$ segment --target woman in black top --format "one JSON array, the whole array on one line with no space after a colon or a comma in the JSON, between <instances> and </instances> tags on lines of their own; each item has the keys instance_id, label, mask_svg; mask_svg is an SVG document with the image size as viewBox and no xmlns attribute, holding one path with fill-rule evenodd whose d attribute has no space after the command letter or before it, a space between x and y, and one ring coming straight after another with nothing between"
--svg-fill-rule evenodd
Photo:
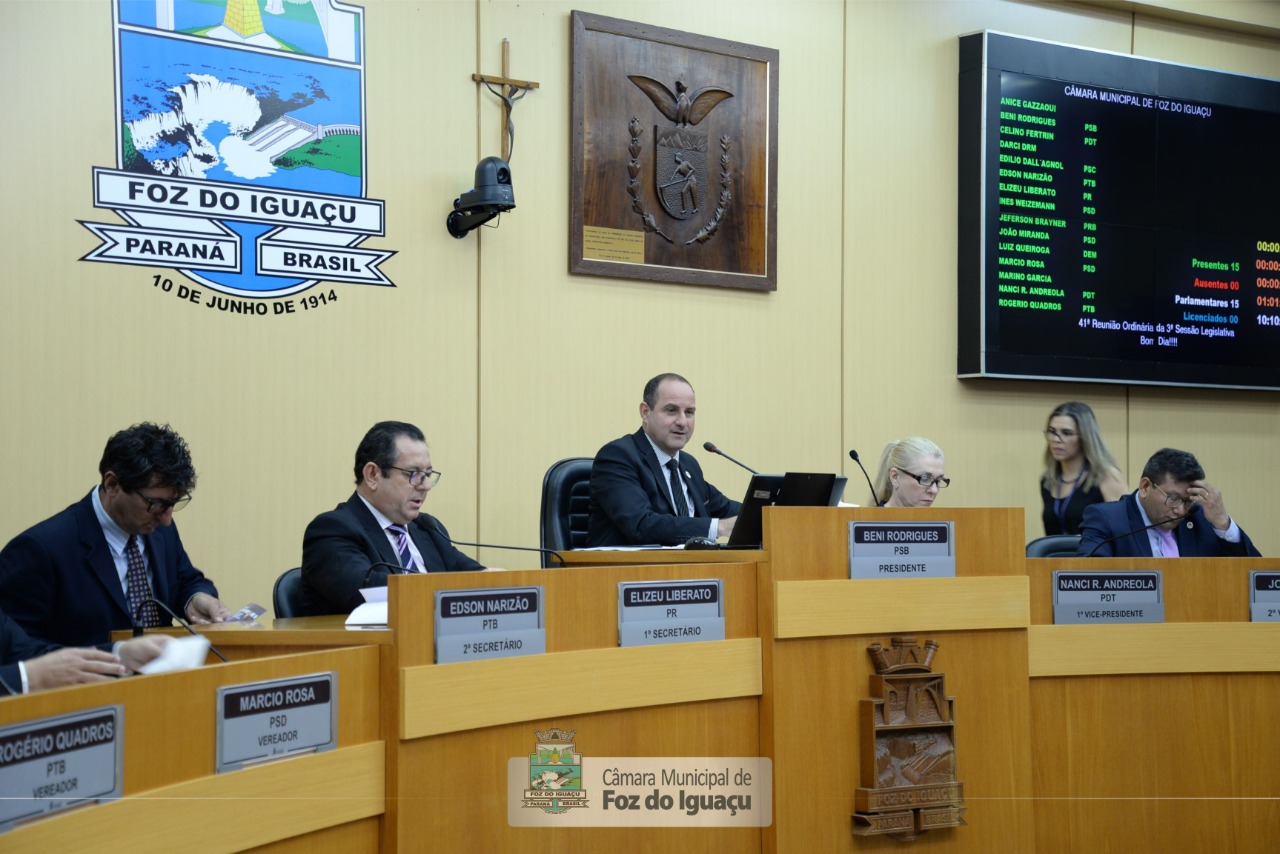
<instances>
[{"instance_id":1,"label":"woman in black top","mask_svg":"<svg viewBox=\"0 0 1280 854\"><path fill-rule=\"evenodd\" d=\"M1045 470L1040 478L1043 504L1043 521L1046 535L1063 534L1078 534L1085 507L1091 504L1119 499L1129 491L1120 471L1102 438L1092 409L1085 403L1074 401L1059 405L1050 415L1046 428Z\"/></svg>"}]
</instances>

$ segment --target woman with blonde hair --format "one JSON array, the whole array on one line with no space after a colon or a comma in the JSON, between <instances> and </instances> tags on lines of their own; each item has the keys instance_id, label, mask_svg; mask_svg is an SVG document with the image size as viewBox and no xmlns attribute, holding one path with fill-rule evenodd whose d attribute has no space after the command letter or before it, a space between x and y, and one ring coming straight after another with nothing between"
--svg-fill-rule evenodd
<instances>
[{"instance_id":1,"label":"woman with blonde hair","mask_svg":"<svg viewBox=\"0 0 1280 854\"><path fill-rule=\"evenodd\" d=\"M894 507L928 507L932 505L940 489L948 487L951 479L944 474L945 466L943 452L937 444L927 438L915 436L889 442L882 452L877 476L874 485L873 501L879 506Z\"/></svg>"},{"instance_id":2,"label":"woman with blonde hair","mask_svg":"<svg viewBox=\"0 0 1280 854\"><path fill-rule=\"evenodd\" d=\"M1083 402L1071 401L1060 405L1050 414L1044 433L1047 442L1044 458L1045 467L1041 479L1043 510L1042 517L1046 535L1079 533L1085 508L1091 504L1117 500L1128 492L1127 485L1112 455L1101 436L1095 415L1090 407Z\"/></svg>"}]
</instances>

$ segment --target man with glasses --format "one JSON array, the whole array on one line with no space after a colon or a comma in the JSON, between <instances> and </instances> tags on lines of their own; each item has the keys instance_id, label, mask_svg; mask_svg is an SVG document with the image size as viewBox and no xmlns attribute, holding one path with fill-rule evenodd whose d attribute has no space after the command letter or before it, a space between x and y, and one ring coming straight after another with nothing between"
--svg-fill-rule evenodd
<instances>
[{"instance_id":1,"label":"man with glasses","mask_svg":"<svg viewBox=\"0 0 1280 854\"><path fill-rule=\"evenodd\" d=\"M315 518L304 532L302 570L304 612L309 615L348 613L362 603L361 588L386 586L388 575L399 572L475 571L486 568L454 547L440 522L420 511L429 491L439 482L441 471L434 469L423 432L411 423L389 421L375 424L366 434L356 451L354 468L356 491L344 504Z\"/></svg>"},{"instance_id":2,"label":"man with glasses","mask_svg":"<svg viewBox=\"0 0 1280 854\"><path fill-rule=\"evenodd\" d=\"M1184 557L1261 556L1247 535L1227 513L1219 490L1204 480L1205 472L1192 453L1166 447L1155 453L1145 465L1137 491L1116 501L1090 505L1084 512L1078 555L1102 557Z\"/></svg>"},{"instance_id":3,"label":"man with glasses","mask_svg":"<svg viewBox=\"0 0 1280 854\"><path fill-rule=\"evenodd\" d=\"M185 440L169 427L144 422L114 434L107 442L99 465L100 481L84 499L15 537L0 553L0 608L35 638L65 646L84 646L105 643L114 630L171 625L168 609L200 624L220 622L231 614L219 600L215 586L190 561L173 521L173 513L188 504L197 477Z\"/></svg>"}]
</instances>

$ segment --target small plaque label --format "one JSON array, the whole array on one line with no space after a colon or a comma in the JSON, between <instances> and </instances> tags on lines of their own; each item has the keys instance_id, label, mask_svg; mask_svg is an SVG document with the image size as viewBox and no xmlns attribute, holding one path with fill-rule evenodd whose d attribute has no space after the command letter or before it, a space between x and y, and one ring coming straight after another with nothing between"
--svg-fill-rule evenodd
<instances>
[{"instance_id":1,"label":"small plaque label","mask_svg":"<svg viewBox=\"0 0 1280 854\"><path fill-rule=\"evenodd\" d=\"M1164 610L1161 572L1157 570L1112 572L1108 571L1092 571L1084 572L1063 570L1053 572L1054 624L1139 623L1164 622Z\"/></svg>"},{"instance_id":2,"label":"small plaque label","mask_svg":"<svg viewBox=\"0 0 1280 854\"><path fill-rule=\"evenodd\" d=\"M849 547L850 579L910 578L923 577L955 577L954 522L849 522Z\"/></svg>"},{"instance_id":3,"label":"small plaque label","mask_svg":"<svg viewBox=\"0 0 1280 854\"><path fill-rule=\"evenodd\" d=\"M639 264L644 264L645 235L642 230L629 230L592 226L583 226L583 260L595 260Z\"/></svg>"},{"instance_id":4,"label":"small plaque label","mask_svg":"<svg viewBox=\"0 0 1280 854\"><path fill-rule=\"evenodd\" d=\"M112 705L65 715L54 716L0 728L0 831L10 830L15 824L73 807L121 797L123 793L123 705Z\"/></svg>"},{"instance_id":5,"label":"small plaque label","mask_svg":"<svg viewBox=\"0 0 1280 854\"><path fill-rule=\"evenodd\" d=\"M725 626L723 602L723 581L719 579L686 580L618 583L619 646L627 646L720 640L725 640Z\"/></svg>"},{"instance_id":6,"label":"small plaque label","mask_svg":"<svg viewBox=\"0 0 1280 854\"><path fill-rule=\"evenodd\" d=\"M541 654L546 651L545 628L543 617L543 588L539 586L436 591L435 658L437 664Z\"/></svg>"},{"instance_id":7,"label":"small plaque label","mask_svg":"<svg viewBox=\"0 0 1280 854\"><path fill-rule=\"evenodd\" d=\"M1251 620L1255 622L1280 622L1280 572L1254 570L1249 573Z\"/></svg>"},{"instance_id":8,"label":"small plaque label","mask_svg":"<svg viewBox=\"0 0 1280 854\"><path fill-rule=\"evenodd\" d=\"M336 749L337 733L336 672L330 672L217 688L216 732L217 746L217 772L222 773L265 761L306 752L321 752Z\"/></svg>"}]
</instances>

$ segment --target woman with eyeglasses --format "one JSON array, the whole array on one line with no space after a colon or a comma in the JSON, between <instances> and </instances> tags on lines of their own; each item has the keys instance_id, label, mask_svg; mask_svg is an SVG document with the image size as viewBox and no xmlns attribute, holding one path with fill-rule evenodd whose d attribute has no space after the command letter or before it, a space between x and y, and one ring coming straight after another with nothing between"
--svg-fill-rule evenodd
<instances>
[{"instance_id":1,"label":"woman with eyeglasses","mask_svg":"<svg viewBox=\"0 0 1280 854\"><path fill-rule=\"evenodd\" d=\"M1079 533L1085 508L1092 504L1119 499L1129 491L1112 455L1101 436L1095 416L1091 408L1083 402L1071 401L1057 406L1050 415L1044 433L1047 443L1044 459L1045 469L1040 480L1043 505L1043 522L1046 535Z\"/></svg>"},{"instance_id":2,"label":"woman with eyeglasses","mask_svg":"<svg viewBox=\"0 0 1280 854\"><path fill-rule=\"evenodd\" d=\"M940 489L948 487L951 479L944 474L945 466L943 452L936 443L924 437L908 437L889 442L881 454L879 469L874 485L873 501L879 506L894 507L928 507L932 505Z\"/></svg>"}]
</instances>

